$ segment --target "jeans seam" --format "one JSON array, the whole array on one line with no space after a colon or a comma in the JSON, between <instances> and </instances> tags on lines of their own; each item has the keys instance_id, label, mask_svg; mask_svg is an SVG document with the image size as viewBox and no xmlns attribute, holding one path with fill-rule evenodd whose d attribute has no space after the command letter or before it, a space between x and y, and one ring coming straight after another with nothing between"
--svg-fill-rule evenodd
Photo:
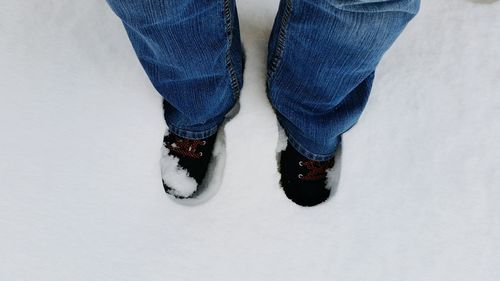
<instances>
[{"instance_id":1,"label":"jeans seam","mask_svg":"<svg viewBox=\"0 0 500 281\"><path fill-rule=\"evenodd\" d=\"M272 79L283 56L285 45L285 41L287 33L288 26L292 11L293 7L292 0L283 0L287 2L286 3L283 13L278 34L276 46L270 64L269 69L267 73L267 77L268 83Z\"/></svg>"},{"instance_id":2,"label":"jeans seam","mask_svg":"<svg viewBox=\"0 0 500 281\"><path fill-rule=\"evenodd\" d=\"M226 67L228 71L230 78L230 85L233 96L236 100L239 90L239 85L236 73L234 69L234 63L233 65L231 50L233 42L233 26L231 8L231 0L224 0L223 6L224 12L224 19L225 31L227 38L226 62Z\"/></svg>"}]
</instances>

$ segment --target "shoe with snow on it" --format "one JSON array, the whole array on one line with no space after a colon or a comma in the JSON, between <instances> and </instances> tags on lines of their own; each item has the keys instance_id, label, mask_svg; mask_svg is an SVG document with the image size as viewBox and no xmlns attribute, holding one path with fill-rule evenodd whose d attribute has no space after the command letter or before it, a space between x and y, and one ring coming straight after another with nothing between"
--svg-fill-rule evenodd
<instances>
[{"instance_id":1,"label":"shoe with snow on it","mask_svg":"<svg viewBox=\"0 0 500 281\"><path fill-rule=\"evenodd\" d=\"M311 160L303 156L288 143L286 149L280 153L279 168L281 175L280 183L287 197L298 205L308 207L317 205L325 201L329 198L331 190L327 183L328 181L327 173L333 168L335 162L334 158L326 161L319 161Z\"/></svg>"},{"instance_id":2,"label":"shoe with snow on it","mask_svg":"<svg viewBox=\"0 0 500 281\"><path fill-rule=\"evenodd\" d=\"M212 158L214 146L216 138L216 134L204 139L194 140L185 138L169 133L164 136L163 142L161 163L162 181L166 193L180 199L192 198L196 193L206 176L209 165Z\"/></svg>"}]
</instances>

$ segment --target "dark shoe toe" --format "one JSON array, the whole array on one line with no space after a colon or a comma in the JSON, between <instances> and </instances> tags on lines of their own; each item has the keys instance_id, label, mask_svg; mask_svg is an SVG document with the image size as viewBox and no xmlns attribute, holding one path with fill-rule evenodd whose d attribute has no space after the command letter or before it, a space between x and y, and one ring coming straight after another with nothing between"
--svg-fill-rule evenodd
<instances>
[{"instance_id":1,"label":"dark shoe toe","mask_svg":"<svg viewBox=\"0 0 500 281\"><path fill-rule=\"evenodd\" d=\"M306 207L310 207L315 206L325 201L329 198L330 194L330 190L325 188L321 186L309 186L305 187L298 184L290 183L282 183L283 189L287 197L298 205Z\"/></svg>"}]
</instances>

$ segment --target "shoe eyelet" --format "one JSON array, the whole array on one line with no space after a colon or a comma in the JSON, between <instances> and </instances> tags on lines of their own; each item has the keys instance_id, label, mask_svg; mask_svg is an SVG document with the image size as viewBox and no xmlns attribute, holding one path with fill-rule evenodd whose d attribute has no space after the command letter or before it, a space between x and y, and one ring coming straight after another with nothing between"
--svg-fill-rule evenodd
<instances>
[{"instance_id":1,"label":"shoe eyelet","mask_svg":"<svg viewBox=\"0 0 500 281\"><path fill-rule=\"evenodd\" d=\"M199 155L200 157L204 155L203 154L202 152L199 152Z\"/></svg>"},{"instance_id":2,"label":"shoe eyelet","mask_svg":"<svg viewBox=\"0 0 500 281\"><path fill-rule=\"evenodd\" d=\"M302 173L301 175L300 173L298 176L299 179L302 179L303 177Z\"/></svg>"},{"instance_id":3,"label":"shoe eyelet","mask_svg":"<svg viewBox=\"0 0 500 281\"><path fill-rule=\"evenodd\" d=\"M298 164L298 165L302 167L303 165L303 161L299 161Z\"/></svg>"},{"instance_id":4,"label":"shoe eyelet","mask_svg":"<svg viewBox=\"0 0 500 281\"><path fill-rule=\"evenodd\" d=\"M207 142L206 141L202 141L202 145L206 145Z\"/></svg>"}]
</instances>

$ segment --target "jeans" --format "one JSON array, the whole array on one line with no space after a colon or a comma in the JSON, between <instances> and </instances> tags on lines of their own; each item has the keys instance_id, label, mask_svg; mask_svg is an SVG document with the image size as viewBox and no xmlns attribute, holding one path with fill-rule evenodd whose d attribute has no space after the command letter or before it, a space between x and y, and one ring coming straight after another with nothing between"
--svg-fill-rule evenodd
<instances>
[{"instance_id":1,"label":"jeans","mask_svg":"<svg viewBox=\"0 0 500 281\"><path fill-rule=\"evenodd\" d=\"M332 158L343 134L357 122L366 104L371 88L376 67L384 54L419 9L420 0L281 0L268 45L267 70L267 95L286 134L291 145L307 158L314 160L326 160ZM237 102L243 82L244 55L241 44L235 0L108 0L109 5L122 21L135 51L151 82L164 99L164 116L170 131L185 138L200 139L215 134L225 115Z\"/></svg>"}]
</instances>

